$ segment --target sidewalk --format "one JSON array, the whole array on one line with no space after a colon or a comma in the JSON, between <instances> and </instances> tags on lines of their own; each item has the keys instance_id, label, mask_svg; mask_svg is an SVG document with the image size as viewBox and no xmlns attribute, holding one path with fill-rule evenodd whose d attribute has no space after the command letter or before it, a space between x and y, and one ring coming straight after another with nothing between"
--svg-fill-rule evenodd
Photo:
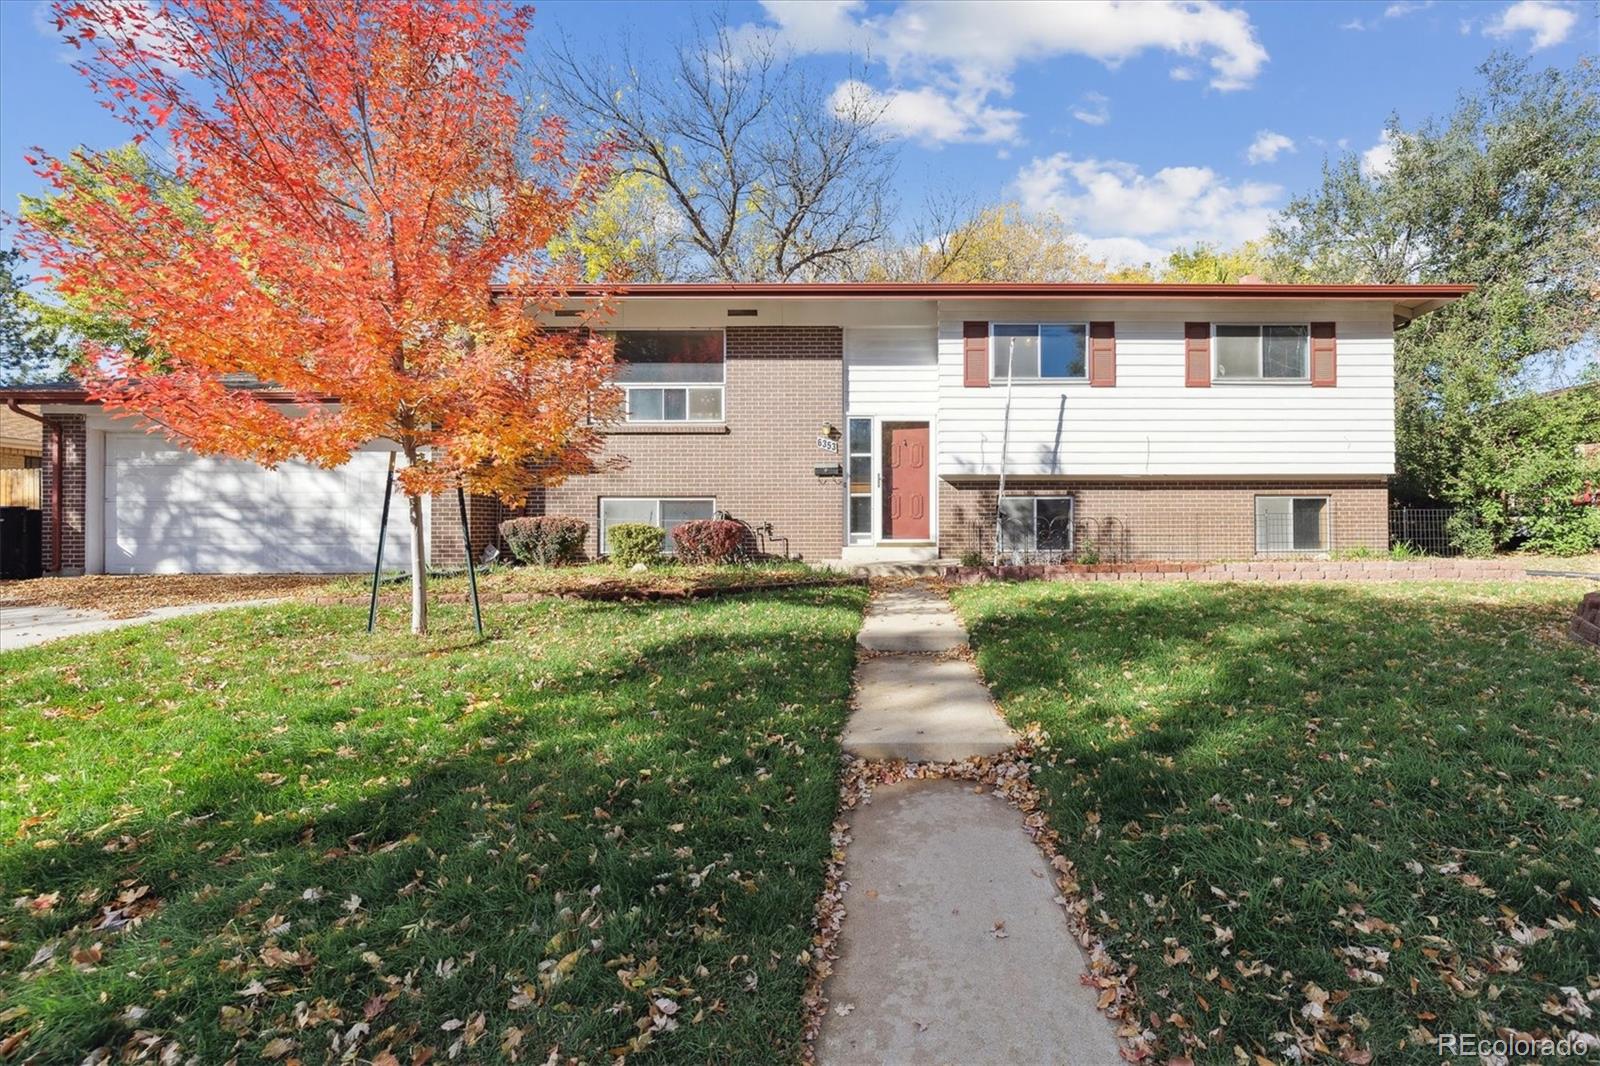
<instances>
[{"instance_id":1,"label":"sidewalk","mask_svg":"<svg viewBox=\"0 0 1600 1066\"><path fill-rule=\"evenodd\" d=\"M1024 830L1019 812L981 786L950 780L907 780L877 788L851 819L844 877L849 886L837 962L824 990L830 1005L815 1049L821 1066L868 1064L963 1064L1058 1063L1067 1066L1110 1066L1121 1061L1112 1023L1097 1011L1095 992L1080 979L1089 969L1058 904L1050 867ZM967 637L947 602L929 588L913 587L875 594L857 642L869 652L858 672L857 705L843 736L846 752L863 758L939 762L997 754L1015 742L972 664L959 656Z\"/></svg>"}]
</instances>

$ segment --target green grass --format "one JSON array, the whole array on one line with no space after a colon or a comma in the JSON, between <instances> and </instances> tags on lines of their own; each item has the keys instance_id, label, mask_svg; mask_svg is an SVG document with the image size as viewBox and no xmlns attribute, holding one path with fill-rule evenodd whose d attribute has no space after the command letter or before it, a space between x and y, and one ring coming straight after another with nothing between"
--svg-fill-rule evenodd
<instances>
[{"instance_id":1,"label":"green grass","mask_svg":"<svg viewBox=\"0 0 1600 1066\"><path fill-rule=\"evenodd\" d=\"M972 630L978 663L1013 723L1039 722L1050 736L1035 775L1091 901L1090 918L1134 974L1166 1050L1207 1062L1234 1063L1239 1050L1279 1062L1299 1031L1312 1061L1338 1061L1341 1046L1369 1049L1377 1062L1436 1063L1427 1033L1600 1031L1567 1002L1571 987L1595 1009L1600 974L1600 655L1561 634L1583 586L1554 582L1507 585L984 585L955 591L955 603ZM1329 993L1321 1032L1330 1054L1310 1048L1309 985Z\"/></svg>"},{"instance_id":2,"label":"green grass","mask_svg":"<svg viewBox=\"0 0 1600 1066\"><path fill-rule=\"evenodd\" d=\"M442 1062L457 1040L462 1061L567 1057L603 1062L633 1041L630 1061L753 1062L797 1056L806 950L837 798L838 742L864 589L836 587L670 605L536 602L488 609L489 640L474 642L463 607L437 608L433 637L363 633L364 610L293 605L218 613L0 655L6 705L0 732L0 1047L41 1062L73 1062L146 1032L200 1061L337 1060L352 1047L361 1062L433 1048Z\"/></svg>"}]
</instances>

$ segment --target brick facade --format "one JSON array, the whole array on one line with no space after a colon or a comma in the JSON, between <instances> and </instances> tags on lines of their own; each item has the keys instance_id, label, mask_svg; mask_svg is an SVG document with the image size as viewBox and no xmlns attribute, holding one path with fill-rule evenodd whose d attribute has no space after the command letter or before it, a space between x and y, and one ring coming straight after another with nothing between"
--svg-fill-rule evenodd
<instances>
[{"instance_id":1,"label":"brick facade","mask_svg":"<svg viewBox=\"0 0 1600 1066\"><path fill-rule=\"evenodd\" d=\"M451 568L464 567L459 500L455 492L432 496L429 523L429 563L433 566ZM494 497L468 495L467 500L468 525L475 560L480 559L488 544L499 544L499 524L503 516L501 503ZM403 504L403 497L399 497L396 504ZM391 522L396 517L391 512Z\"/></svg>"},{"instance_id":2,"label":"brick facade","mask_svg":"<svg viewBox=\"0 0 1600 1066\"><path fill-rule=\"evenodd\" d=\"M1074 545L1079 552L1092 545L1104 560L1157 559L1237 559L1255 556L1255 497L1259 495L1329 496L1329 550L1367 548L1384 553L1388 548L1388 491L1386 481L1332 483L1295 480L1253 481L1075 481L1056 479L1007 479L1006 495L1071 495L1074 499ZM985 555L993 548L996 482L939 481L940 555L952 559L972 550Z\"/></svg>"},{"instance_id":3,"label":"brick facade","mask_svg":"<svg viewBox=\"0 0 1600 1066\"><path fill-rule=\"evenodd\" d=\"M787 538L789 554L812 560L838 558L843 540L843 479L815 476L815 465L839 463L840 455L821 452L815 445L825 423L843 429L843 330L838 327L729 327L726 332L725 424L619 427L609 435L600 460L618 468L570 479L531 497L525 514L569 514L590 523L587 553L597 555L600 497L715 497L717 507L754 527L771 522L774 538ZM772 540L768 549L781 552L782 540Z\"/></svg>"},{"instance_id":4,"label":"brick facade","mask_svg":"<svg viewBox=\"0 0 1600 1066\"><path fill-rule=\"evenodd\" d=\"M83 574L85 565L86 483L86 423L83 415L47 415L43 438L41 547L45 572L66 575ZM59 434L62 446L61 554L59 570L54 570L54 502L56 442Z\"/></svg>"}]
</instances>

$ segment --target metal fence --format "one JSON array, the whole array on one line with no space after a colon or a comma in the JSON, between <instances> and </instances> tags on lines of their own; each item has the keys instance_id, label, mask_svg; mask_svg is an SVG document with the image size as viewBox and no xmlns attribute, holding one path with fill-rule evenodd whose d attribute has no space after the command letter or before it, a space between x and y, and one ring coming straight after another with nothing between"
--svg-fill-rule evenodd
<instances>
[{"instance_id":1,"label":"metal fence","mask_svg":"<svg viewBox=\"0 0 1600 1066\"><path fill-rule=\"evenodd\" d=\"M1393 507L1389 515L1389 537L1391 549L1407 550L1421 554L1440 556L1455 556L1461 554L1459 547L1452 543L1449 527L1450 520L1458 509L1452 508Z\"/></svg>"}]
</instances>

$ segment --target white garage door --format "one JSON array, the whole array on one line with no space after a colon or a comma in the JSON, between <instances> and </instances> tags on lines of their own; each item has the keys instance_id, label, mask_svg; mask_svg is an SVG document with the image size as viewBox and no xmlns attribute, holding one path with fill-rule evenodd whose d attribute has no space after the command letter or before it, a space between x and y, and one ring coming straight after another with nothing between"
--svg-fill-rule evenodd
<instances>
[{"instance_id":1,"label":"white garage door","mask_svg":"<svg viewBox=\"0 0 1600 1066\"><path fill-rule=\"evenodd\" d=\"M387 464L387 451L360 451L343 467L329 471L302 463L287 463L270 470L249 462L195 455L161 438L139 434L106 435L105 504L105 569L110 573L349 572L372 567ZM403 497L396 489L385 550L385 566L406 567L410 538Z\"/></svg>"}]
</instances>

